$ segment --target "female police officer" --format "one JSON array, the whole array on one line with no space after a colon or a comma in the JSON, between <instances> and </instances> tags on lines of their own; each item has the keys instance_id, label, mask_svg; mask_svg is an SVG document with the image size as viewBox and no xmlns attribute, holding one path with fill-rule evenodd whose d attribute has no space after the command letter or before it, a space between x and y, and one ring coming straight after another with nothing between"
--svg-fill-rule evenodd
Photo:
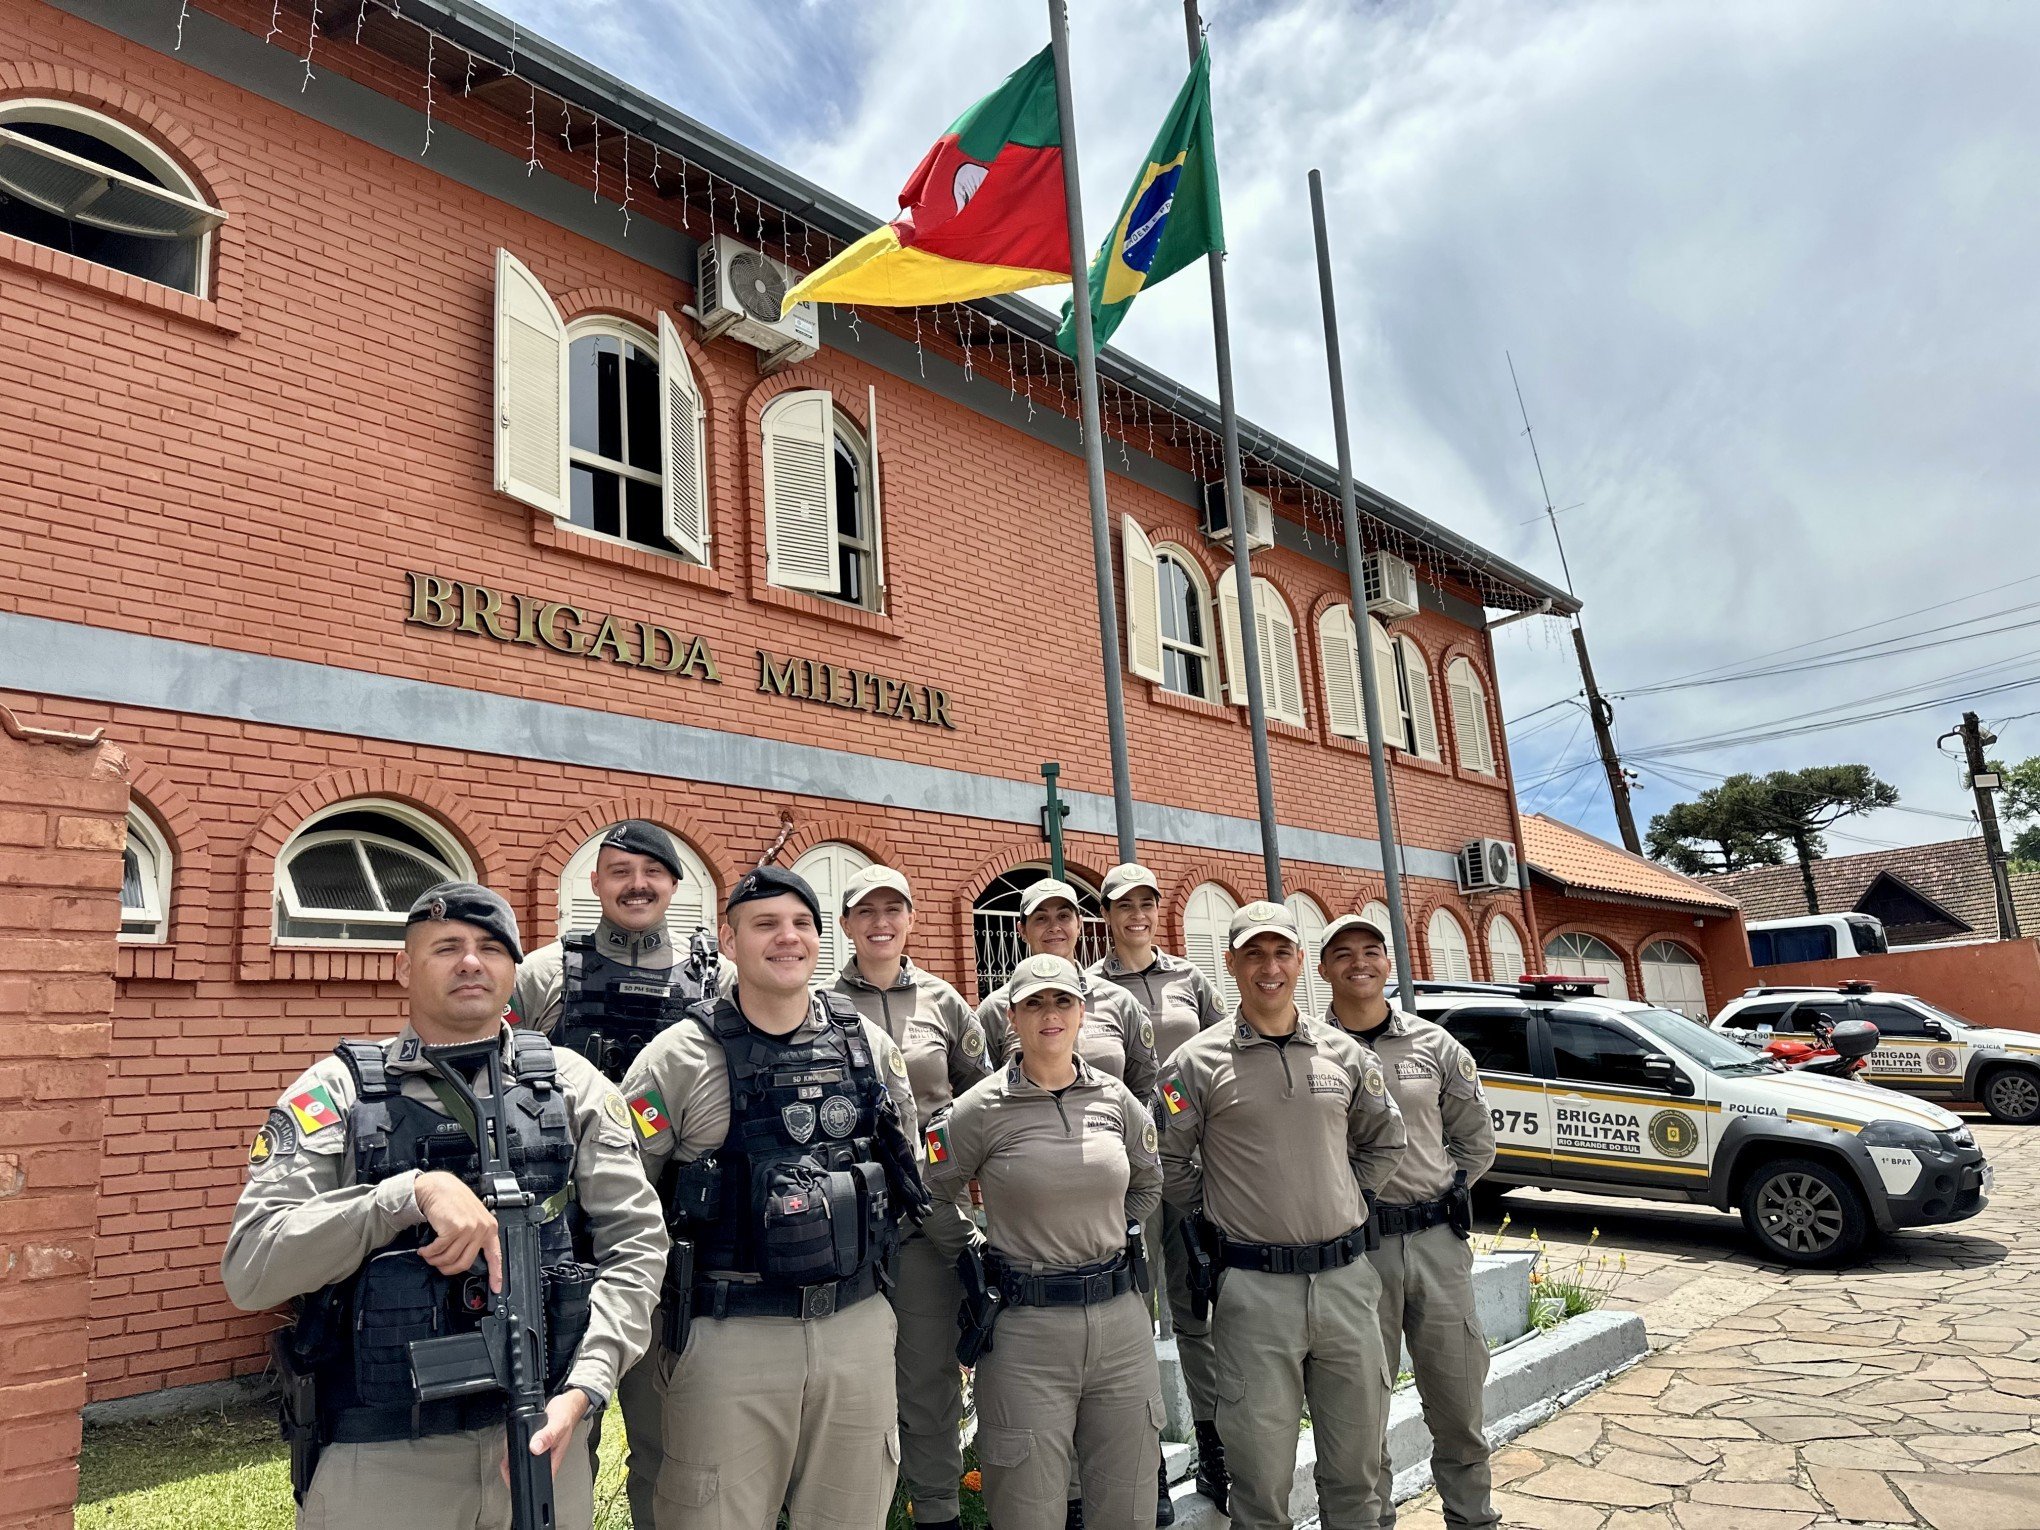
<instances>
[{"instance_id":1,"label":"female police officer","mask_svg":"<svg viewBox=\"0 0 2040 1530\"><path fill-rule=\"evenodd\" d=\"M1078 1043L1086 1015L1083 979L1075 966L1060 956L1038 954L1021 961L1007 987L1016 1054L1002 1071L972 1087L926 1136L931 1194L958 1203L975 1177L987 1215L986 1281L1000 1292L997 1334L977 1364L978 1445L988 1512L1000 1530L1059 1530L1066 1518L1066 1487L1073 1454L1079 1459L1086 1530L1149 1530L1153 1523L1162 1398L1140 1265L1138 1227L1159 1205L1161 1176L1157 1137L1148 1102L1080 1057Z\"/></svg>"}]
</instances>

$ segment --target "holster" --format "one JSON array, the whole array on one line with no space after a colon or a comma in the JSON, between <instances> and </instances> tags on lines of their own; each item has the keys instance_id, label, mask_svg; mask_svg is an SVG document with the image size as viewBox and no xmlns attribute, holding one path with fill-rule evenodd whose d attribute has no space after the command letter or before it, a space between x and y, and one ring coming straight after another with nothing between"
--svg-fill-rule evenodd
<instances>
[{"instance_id":1,"label":"holster","mask_svg":"<svg viewBox=\"0 0 2040 1530\"><path fill-rule=\"evenodd\" d=\"M1133 1277L1134 1289L1142 1295L1151 1295L1154 1289L1151 1269L1147 1255L1143 1226L1140 1222L1129 1221L1127 1225L1127 1265Z\"/></svg>"},{"instance_id":2,"label":"holster","mask_svg":"<svg viewBox=\"0 0 2040 1530\"><path fill-rule=\"evenodd\" d=\"M684 1351L693 1320L692 1293L695 1277L695 1246L691 1240L677 1238L671 1245L661 1296L664 1307L662 1342L665 1348L677 1357Z\"/></svg>"},{"instance_id":3,"label":"holster","mask_svg":"<svg viewBox=\"0 0 2040 1530\"><path fill-rule=\"evenodd\" d=\"M959 1363L967 1367L975 1366L982 1355L992 1348L993 1329L1002 1307L999 1289L989 1282L982 1247L974 1245L959 1255L956 1264L963 1294L958 1316L959 1336L955 1352Z\"/></svg>"},{"instance_id":4,"label":"holster","mask_svg":"<svg viewBox=\"0 0 2040 1530\"><path fill-rule=\"evenodd\" d=\"M1186 1280L1190 1295L1191 1315L1200 1322L1209 1320L1217 1286L1216 1233L1202 1216L1190 1215L1183 1218L1180 1224L1182 1242L1184 1246Z\"/></svg>"},{"instance_id":5,"label":"holster","mask_svg":"<svg viewBox=\"0 0 2040 1530\"><path fill-rule=\"evenodd\" d=\"M272 1336L272 1355L279 1378L279 1421L281 1436L290 1443L292 1491L297 1503L302 1504L315 1474L323 1446L319 1425L315 1372L300 1369L289 1329L280 1329Z\"/></svg>"},{"instance_id":6,"label":"holster","mask_svg":"<svg viewBox=\"0 0 2040 1530\"><path fill-rule=\"evenodd\" d=\"M1472 1202L1465 1169L1459 1170L1455 1172L1453 1187L1447 1192L1445 1199L1448 1225L1461 1240L1470 1240L1473 1221Z\"/></svg>"}]
</instances>

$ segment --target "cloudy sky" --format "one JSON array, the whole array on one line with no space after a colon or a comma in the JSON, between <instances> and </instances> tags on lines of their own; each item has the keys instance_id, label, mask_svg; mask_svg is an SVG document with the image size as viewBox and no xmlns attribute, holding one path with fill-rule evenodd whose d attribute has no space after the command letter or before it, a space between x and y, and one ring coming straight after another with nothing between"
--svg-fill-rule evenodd
<instances>
[{"instance_id":1,"label":"cloudy sky","mask_svg":"<svg viewBox=\"0 0 2040 1530\"><path fill-rule=\"evenodd\" d=\"M2040 752L2040 568L2033 523L2040 468L2040 202L2039 7L1985 0L1926 7L1894 0L1735 0L1637 5L1624 0L1443 0L1434 4L1209 0L1241 409L1306 448L1332 455L1305 175L1316 164L1327 178L1359 472L1379 488L1552 579L1560 573L1504 356L1515 356L1568 551L1602 685L1620 697L1620 743L1642 773L1639 822L1729 771L1861 760L1902 789L1903 807L1844 825L1835 852L1972 833L1967 795L1934 741L1969 704L2000 727L2007 758ZM1034 4L850 0L495 0L522 23L875 211L890 211L900 182L947 120L1045 42L1045 16ZM1182 79L1185 34L1178 5L1118 0L1072 7L1087 228L1103 229ZM1564 637L1555 624L1532 621L1500 633L1503 699L1524 806L1614 833ZM1117 343L1210 394L1214 387L1204 282L1191 274L1142 298ZM1642 693L1699 672L1743 678Z\"/></svg>"}]
</instances>

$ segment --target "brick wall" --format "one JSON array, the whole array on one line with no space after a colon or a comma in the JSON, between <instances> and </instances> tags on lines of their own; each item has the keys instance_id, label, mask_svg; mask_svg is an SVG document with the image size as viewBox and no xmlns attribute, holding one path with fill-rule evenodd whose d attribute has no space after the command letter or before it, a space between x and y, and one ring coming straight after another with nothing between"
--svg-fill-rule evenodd
<instances>
[{"instance_id":1,"label":"brick wall","mask_svg":"<svg viewBox=\"0 0 2040 1530\"><path fill-rule=\"evenodd\" d=\"M75 1491L80 1409L86 1398L87 1327L114 986L113 972L127 793L117 750L67 739L39 741L0 730L0 1422L0 1525L69 1528ZM0 729L14 720L0 709Z\"/></svg>"}]
</instances>

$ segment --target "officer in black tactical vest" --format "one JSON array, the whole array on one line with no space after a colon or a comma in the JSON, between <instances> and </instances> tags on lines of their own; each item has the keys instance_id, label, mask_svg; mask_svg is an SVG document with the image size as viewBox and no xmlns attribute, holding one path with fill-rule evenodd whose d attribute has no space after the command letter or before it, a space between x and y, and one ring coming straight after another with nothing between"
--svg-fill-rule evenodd
<instances>
[{"instance_id":1,"label":"officer in black tactical vest","mask_svg":"<svg viewBox=\"0 0 2040 1530\"><path fill-rule=\"evenodd\" d=\"M277 1337L301 1526L385 1530L397 1525L466 1525L509 1530L504 1395L494 1389L438 1401L419 1396L414 1342L477 1332L506 1276L497 1219L480 1198L473 1097L498 1076L511 1173L537 1206L540 1290L515 1295L542 1316L546 1333L545 1422L531 1449L550 1453L560 1530L586 1530L594 1517L587 1428L645 1345L667 1244L656 1198L640 1170L623 1096L584 1059L502 1022L520 950L514 917L500 896L470 883L441 883L412 906L395 975L409 998L409 1023L389 1042L346 1042L295 1080L258 1130L222 1264L224 1287L237 1306L255 1311L297 1298L296 1322Z\"/></svg>"},{"instance_id":2,"label":"officer in black tactical vest","mask_svg":"<svg viewBox=\"0 0 2040 1530\"><path fill-rule=\"evenodd\" d=\"M878 1294L904 1218L920 1219L928 1204L917 1166L914 1098L901 1050L839 994L811 991L822 914L812 888L794 873L766 866L745 874L729 895L720 936L739 973L733 991L652 1039L623 1086L649 1172L659 1187L676 1240L668 1271L660 1365L665 1455L654 1493L657 1530L772 1530L783 1504L794 1526L882 1524L899 1464L892 1308Z\"/></svg>"}]
</instances>

